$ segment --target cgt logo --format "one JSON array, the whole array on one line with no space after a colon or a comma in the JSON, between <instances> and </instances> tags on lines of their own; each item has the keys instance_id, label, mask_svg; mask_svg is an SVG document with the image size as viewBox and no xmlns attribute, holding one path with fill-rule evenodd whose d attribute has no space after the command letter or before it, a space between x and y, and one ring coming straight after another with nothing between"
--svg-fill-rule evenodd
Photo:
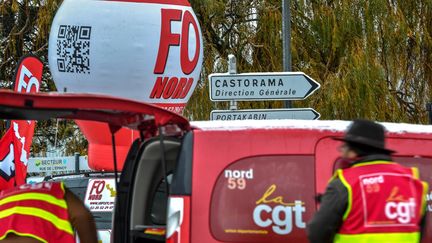
<instances>
[{"instance_id":1,"label":"cgt logo","mask_svg":"<svg viewBox=\"0 0 432 243\"><path fill-rule=\"evenodd\" d=\"M260 227L265 228L271 226L273 231L277 234L282 235L286 235L290 233L293 229L294 223L297 228L305 228L306 225L303 219L303 215L306 211L306 209L303 202L299 200L296 200L292 203L285 202L282 196L275 197L271 195L276 191L276 185L271 185L267 190L261 198L256 202L257 206L255 208L253 213L253 217L254 223ZM271 206L268 204L277 204L277 206Z\"/></svg>"},{"instance_id":2,"label":"cgt logo","mask_svg":"<svg viewBox=\"0 0 432 243\"><path fill-rule=\"evenodd\" d=\"M151 99L161 98L166 99L182 99L186 97L190 90L194 81L194 79L188 76L194 71L198 64L201 46L200 38L200 34L197 22L191 12L187 10L184 11L176 9L161 9L161 34L158 54L154 71L155 74L163 74L166 68L168 57L175 56L177 55L170 55L170 47L180 47L180 60L179 60L182 72L186 76L180 77L167 77L161 76L157 77L154 87L150 95ZM192 27L195 37L195 52L191 60L189 56L189 44L191 29ZM181 33L173 33L171 26L172 22L181 22Z\"/></svg>"},{"instance_id":3,"label":"cgt logo","mask_svg":"<svg viewBox=\"0 0 432 243\"><path fill-rule=\"evenodd\" d=\"M20 186L19 187L20 190L51 190L52 186L52 184L48 182L40 182L42 183L30 184L24 184Z\"/></svg>"},{"instance_id":4,"label":"cgt logo","mask_svg":"<svg viewBox=\"0 0 432 243\"><path fill-rule=\"evenodd\" d=\"M385 214L387 218L392 219L396 219L399 223L404 224L411 222L411 220L415 218L416 203L414 198L409 198L409 200L405 202L387 202L385 206Z\"/></svg>"},{"instance_id":5,"label":"cgt logo","mask_svg":"<svg viewBox=\"0 0 432 243\"><path fill-rule=\"evenodd\" d=\"M417 206L415 198L411 197L407 200L403 195L399 194L399 188L395 186L392 190L390 195L385 205L385 214L387 218L392 220L396 219L399 223L404 224L410 223L412 219L416 218L416 210Z\"/></svg>"}]
</instances>

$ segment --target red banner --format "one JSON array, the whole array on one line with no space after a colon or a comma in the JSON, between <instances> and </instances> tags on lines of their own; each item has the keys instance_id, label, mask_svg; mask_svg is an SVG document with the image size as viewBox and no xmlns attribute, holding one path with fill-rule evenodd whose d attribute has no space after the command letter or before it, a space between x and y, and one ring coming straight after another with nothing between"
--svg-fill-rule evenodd
<instances>
[{"instance_id":1,"label":"red banner","mask_svg":"<svg viewBox=\"0 0 432 243\"><path fill-rule=\"evenodd\" d=\"M15 148L16 143L14 138L13 129L9 129L4 136L0 141L0 190L9 188L14 187L15 183L15 163L14 158L19 156L19 154Z\"/></svg>"},{"instance_id":2,"label":"red banner","mask_svg":"<svg viewBox=\"0 0 432 243\"><path fill-rule=\"evenodd\" d=\"M17 120L12 120L9 129L0 141L0 190L23 184L25 183L27 171L27 166L30 149L34 132L35 121ZM43 62L36 56L29 55L22 58L17 68L14 79L15 81L14 91L25 93L34 93L39 92L41 83L43 68Z\"/></svg>"}]
</instances>

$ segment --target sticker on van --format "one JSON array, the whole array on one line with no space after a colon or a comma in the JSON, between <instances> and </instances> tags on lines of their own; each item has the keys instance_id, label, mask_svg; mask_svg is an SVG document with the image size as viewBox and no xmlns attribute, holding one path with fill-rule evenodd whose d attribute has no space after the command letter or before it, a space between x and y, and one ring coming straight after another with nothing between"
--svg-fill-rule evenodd
<instances>
[{"instance_id":1,"label":"sticker on van","mask_svg":"<svg viewBox=\"0 0 432 243\"><path fill-rule=\"evenodd\" d=\"M90 211L95 212L110 212L113 210L116 193L115 188L115 179L90 179L88 184L84 201L85 205L89 208Z\"/></svg>"},{"instance_id":2,"label":"sticker on van","mask_svg":"<svg viewBox=\"0 0 432 243\"><path fill-rule=\"evenodd\" d=\"M294 225L298 228L305 228L304 213L306 212L305 203L300 200L295 200L292 202L284 201L284 198L281 196L277 196L273 195L273 194L277 188L275 184L272 184L266 191L260 199L256 201L257 206L255 208L253 212L253 217L254 223L260 227L265 228L271 226L274 233L281 235L285 235L291 233ZM265 217L264 214L271 214L271 218L270 216ZM278 206L270 206L275 203Z\"/></svg>"}]
</instances>

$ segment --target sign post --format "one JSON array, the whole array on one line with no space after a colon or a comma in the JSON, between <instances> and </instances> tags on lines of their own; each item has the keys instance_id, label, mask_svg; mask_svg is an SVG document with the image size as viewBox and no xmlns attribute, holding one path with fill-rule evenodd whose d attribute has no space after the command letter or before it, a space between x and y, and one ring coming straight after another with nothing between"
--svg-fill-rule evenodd
<instances>
[{"instance_id":1,"label":"sign post","mask_svg":"<svg viewBox=\"0 0 432 243\"><path fill-rule=\"evenodd\" d=\"M282 0L282 25L283 47L283 71L287 72L291 71L291 21L290 0ZM287 108L291 108L291 102L290 100L286 100L283 105Z\"/></svg>"},{"instance_id":2,"label":"sign post","mask_svg":"<svg viewBox=\"0 0 432 243\"><path fill-rule=\"evenodd\" d=\"M230 54L228 56L229 61L228 66L229 64L229 74L233 75L237 74L237 70L236 59L234 55ZM237 101L235 100L231 100L230 103L230 110L236 110L238 109L237 105Z\"/></svg>"}]
</instances>

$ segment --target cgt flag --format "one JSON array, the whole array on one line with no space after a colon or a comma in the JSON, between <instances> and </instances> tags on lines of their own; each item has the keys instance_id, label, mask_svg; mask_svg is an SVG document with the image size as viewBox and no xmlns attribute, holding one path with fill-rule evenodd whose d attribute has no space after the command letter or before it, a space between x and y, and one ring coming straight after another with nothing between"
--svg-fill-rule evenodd
<instances>
[{"instance_id":1,"label":"cgt flag","mask_svg":"<svg viewBox=\"0 0 432 243\"><path fill-rule=\"evenodd\" d=\"M0 190L13 187L19 185L24 184L26 180L28 159L33 136L34 133L35 121L17 120L12 120L9 129L0 141ZM18 65L15 75L15 83L14 92L31 93L39 92L40 88L43 69L43 63L38 57L31 55L27 55L22 58Z\"/></svg>"}]
</instances>

